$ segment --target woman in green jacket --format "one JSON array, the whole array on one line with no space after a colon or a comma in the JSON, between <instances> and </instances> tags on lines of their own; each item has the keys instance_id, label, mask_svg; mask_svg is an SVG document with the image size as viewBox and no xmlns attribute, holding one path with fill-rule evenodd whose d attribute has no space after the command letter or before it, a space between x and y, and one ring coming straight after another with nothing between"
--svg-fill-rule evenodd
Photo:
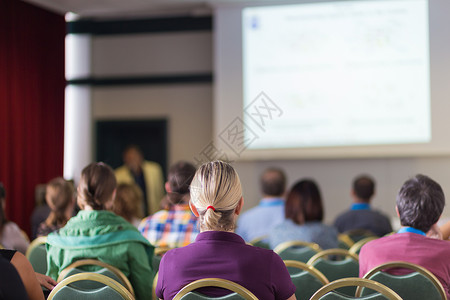
<instances>
[{"instance_id":1,"label":"woman in green jacket","mask_svg":"<svg viewBox=\"0 0 450 300\"><path fill-rule=\"evenodd\" d=\"M118 268L128 277L135 291L136 299L151 299L151 292L153 275L150 267L154 249L135 227L122 218L107 210L112 206L117 184L113 170L107 165L103 163L92 163L83 169L77 192L77 202L81 210L77 215L70 219L64 227L57 231L48 235L47 244L48 275L56 280L61 271L75 261L89 258L99 260Z\"/></svg>"}]
</instances>

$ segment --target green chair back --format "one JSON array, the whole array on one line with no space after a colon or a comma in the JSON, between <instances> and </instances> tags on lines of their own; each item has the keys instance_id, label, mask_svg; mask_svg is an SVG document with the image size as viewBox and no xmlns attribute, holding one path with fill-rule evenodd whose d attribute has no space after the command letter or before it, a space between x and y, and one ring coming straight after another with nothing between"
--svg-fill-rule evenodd
<instances>
[{"instance_id":1,"label":"green chair back","mask_svg":"<svg viewBox=\"0 0 450 300\"><path fill-rule=\"evenodd\" d=\"M435 287L433 283L422 275L418 273L414 272L407 275L399 276L392 275L385 272L380 271L373 275L370 279L381 283L388 286L399 294L403 299L414 300L414 299L441 300L442 298L439 292ZM373 292L367 289L362 289L361 295L367 295Z\"/></svg>"},{"instance_id":2,"label":"green chair back","mask_svg":"<svg viewBox=\"0 0 450 300\"><path fill-rule=\"evenodd\" d=\"M306 263L309 259L317 253L315 250L308 247L304 247L300 248L290 248L285 250L278 254L284 260L294 260Z\"/></svg>"},{"instance_id":3,"label":"green chair back","mask_svg":"<svg viewBox=\"0 0 450 300\"><path fill-rule=\"evenodd\" d=\"M391 262L389 263L380 265L367 273L364 278L370 279L376 281L385 285L392 289L404 299L413 300L418 299L437 300L446 299L446 293L438 279L430 272L422 267L417 265L405 262ZM394 275L387 272L390 269L395 269L399 268L411 270L411 273L403 275ZM372 293L372 291L362 288L364 289L358 289L357 293L363 295L367 295Z\"/></svg>"},{"instance_id":4,"label":"green chair back","mask_svg":"<svg viewBox=\"0 0 450 300\"><path fill-rule=\"evenodd\" d=\"M180 300L208 300L212 299L217 300L241 300L245 299L245 298L236 293L232 293L228 295L220 297L209 297L201 294L197 292L190 292L180 298Z\"/></svg>"},{"instance_id":5,"label":"green chair back","mask_svg":"<svg viewBox=\"0 0 450 300\"><path fill-rule=\"evenodd\" d=\"M46 274L47 270L47 260L46 241L46 237L40 237L36 239L29 245L29 246L27 250L26 255L27 258L30 262L35 272L43 274Z\"/></svg>"},{"instance_id":6,"label":"green chair back","mask_svg":"<svg viewBox=\"0 0 450 300\"><path fill-rule=\"evenodd\" d=\"M330 249L321 252L317 254L310 259L307 264L313 266L318 270L324 274L327 279L331 282L339 279L351 277L359 277L359 264L357 255L350 254L347 250L341 249ZM346 295L355 295L356 287L343 287L337 291ZM344 258L341 260L331 260L331 258L335 258L339 256Z\"/></svg>"},{"instance_id":7,"label":"green chair back","mask_svg":"<svg viewBox=\"0 0 450 300\"><path fill-rule=\"evenodd\" d=\"M302 262L306 263L309 259L322 250L317 244L299 241L290 241L281 244L277 246L274 250L283 260L293 260Z\"/></svg>"},{"instance_id":8,"label":"green chair back","mask_svg":"<svg viewBox=\"0 0 450 300\"><path fill-rule=\"evenodd\" d=\"M104 287L104 284L101 283L97 281L84 280L82 281L77 281L72 283L71 286L77 289L85 290L89 290L98 289ZM102 268L98 270L91 273L93 273L100 274L108 277L124 285L124 284L119 277L109 270L105 268ZM78 268L74 268L69 270L64 278L67 278L73 275L82 273L86 273L86 271Z\"/></svg>"},{"instance_id":9,"label":"green chair back","mask_svg":"<svg viewBox=\"0 0 450 300\"><path fill-rule=\"evenodd\" d=\"M134 298L130 292L120 283L106 276L99 274L86 272L86 273L75 274L66 278L57 284L48 297L47 300L98 300L102 299L115 300L134 300ZM78 288L72 284L81 281L94 281L102 284L103 285L99 288L87 290Z\"/></svg>"},{"instance_id":10,"label":"green chair back","mask_svg":"<svg viewBox=\"0 0 450 300\"><path fill-rule=\"evenodd\" d=\"M155 273L156 272L159 270L159 266L162 258L162 256L158 255L153 255L152 260L152 271L153 269Z\"/></svg>"},{"instance_id":11,"label":"green chair back","mask_svg":"<svg viewBox=\"0 0 450 300\"><path fill-rule=\"evenodd\" d=\"M104 299L113 300L122 300L124 299L119 293L107 286L105 286L95 289L88 290L84 290L76 288L69 286L65 286L58 291L53 297L52 300L68 300L66 299L75 300L100 300Z\"/></svg>"},{"instance_id":12,"label":"green chair back","mask_svg":"<svg viewBox=\"0 0 450 300\"><path fill-rule=\"evenodd\" d=\"M284 261L289 272L292 281L296 287L295 295L297 300L307 300L319 289L325 285L329 283L326 277L319 271L313 267L301 262L295 261L289 260L291 261Z\"/></svg>"},{"instance_id":13,"label":"green chair back","mask_svg":"<svg viewBox=\"0 0 450 300\"><path fill-rule=\"evenodd\" d=\"M259 237L252 240L248 243L254 246L266 249L271 249L271 248L267 240L268 238L268 236L266 235Z\"/></svg>"},{"instance_id":14,"label":"green chair back","mask_svg":"<svg viewBox=\"0 0 450 300\"><path fill-rule=\"evenodd\" d=\"M258 241L254 243L250 243L254 246L266 249L271 249L269 243L266 242L262 240L260 241Z\"/></svg>"},{"instance_id":15,"label":"green chair back","mask_svg":"<svg viewBox=\"0 0 450 300\"><path fill-rule=\"evenodd\" d=\"M154 273L158 272L160 263L162 258L165 253L174 248L166 247L157 247L156 249L155 247L154 253L151 264L152 264L152 269Z\"/></svg>"},{"instance_id":16,"label":"green chair back","mask_svg":"<svg viewBox=\"0 0 450 300\"><path fill-rule=\"evenodd\" d=\"M325 295L320 298L320 300L352 300L356 299L361 300L383 300L390 299L385 296L378 293L356 298L352 296L346 295L335 291L331 291Z\"/></svg>"},{"instance_id":17,"label":"green chair back","mask_svg":"<svg viewBox=\"0 0 450 300\"><path fill-rule=\"evenodd\" d=\"M74 262L61 271L56 282L60 282L75 275L86 273L103 275L121 284L134 296L134 291L132 286L129 280L122 271L113 266L98 260L92 259L82 259ZM95 289L104 286L104 284L101 284L96 281L88 281L76 281L70 285L80 289Z\"/></svg>"},{"instance_id":18,"label":"green chair back","mask_svg":"<svg viewBox=\"0 0 450 300\"><path fill-rule=\"evenodd\" d=\"M179 291L172 300L181 300L196 299L200 300L209 299L231 299L258 300L256 296L244 287L234 282L225 279L217 278L205 278L194 281L188 284ZM195 290L203 288L206 287L216 287L226 289L232 293L227 295L220 298L214 297L210 297L200 294Z\"/></svg>"},{"instance_id":19,"label":"green chair back","mask_svg":"<svg viewBox=\"0 0 450 300\"><path fill-rule=\"evenodd\" d=\"M360 252L362 247L367 243L373 240L378 239L378 237L374 236L370 237L367 237L363 239L360 240L350 247L349 252L355 254L359 255Z\"/></svg>"},{"instance_id":20,"label":"green chair back","mask_svg":"<svg viewBox=\"0 0 450 300\"><path fill-rule=\"evenodd\" d=\"M342 249L349 250L352 245L353 247L354 241L350 238L351 237L346 234L341 233L341 234L338 235L338 248Z\"/></svg>"},{"instance_id":21,"label":"green chair back","mask_svg":"<svg viewBox=\"0 0 450 300\"><path fill-rule=\"evenodd\" d=\"M332 282L326 285L317 291L309 300L348 300L352 299L367 300L402 300L402 298L397 294L389 288L377 282L371 280L359 278L344 278ZM377 293L364 296L357 296L343 294L337 291L346 287L360 287L369 288L375 291Z\"/></svg>"},{"instance_id":22,"label":"green chair back","mask_svg":"<svg viewBox=\"0 0 450 300\"><path fill-rule=\"evenodd\" d=\"M377 237L374 233L368 230L362 229L353 229L355 230L350 230L343 233L347 235L353 240L354 244L355 243L366 238L371 237Z\"/></svg>"}]
</instances>

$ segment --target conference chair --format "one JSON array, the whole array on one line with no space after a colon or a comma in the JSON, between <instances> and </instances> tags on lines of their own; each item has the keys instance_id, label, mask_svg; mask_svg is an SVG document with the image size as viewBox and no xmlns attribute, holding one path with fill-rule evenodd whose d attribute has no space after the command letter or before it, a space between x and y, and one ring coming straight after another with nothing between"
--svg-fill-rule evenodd
<instances>
[{"instance_id":1,"label":"conference chair","mask_svg":"<svg viewBox=\"0 0 450 300\"><path fill-rule=\"evenodd\" d=\"M348 235L353 241L355 243L365 238L370 237L377 237L372 231L364 229L352 229L354 230L345 231L344 234Z\"/></svg>"},{"instance_id":2,"label":"conference chair","mask_svg":"<svg viewBox=\"0 0 450 300\"><path fill-rule=\"evenodd\" d=\"M66 278L57 284L48 296L47 300L102 300L106 299L111 300L134 300L134 297L123 285L107 276L100 274L87 272L73 275ZM76 287L73 283L78 283L82 281L90 281L98 283L101 287L93 289L81 289Z\"/></svg>"},{"instance_id":3,"label":"conference chair","mask_svg":"<svg viewBox=\"0 0 450 300\"><path fill-rule=\"evenodd\" d=\"M266 235L259 237L252 240L248 243L254 246L266 249L271 249L269 243L266 241L268 237L269 236Z\"/></svg>"},{"instance_id":4,"label":"conference chair","mask_svg":"<svg viewBox=\"0 0 450 300\"><path fill-rule=\"evenodd\" d=\"M190 283L178 292L172 300L205 300L209 299L222 300L233 300L237 299L254 300L258 300L258 298L246 288L238 284L228 280L217 278L207 278L203 279L200 279ZM229 290L234 293L221 297L209 297L193 291L204 287L217 287Z\"/></svg>"},{"instance_id":5,"label":"conference chair","mask_svg":"<svg viewBox=\"0 0 450 300\"><path fill-rule=\"evenodd\" d=\"M351 253L347 250L335 248L336 249L330 249L319 252L308 260L307 264L313 266L317 269L324 274L329 281L333 281L339 279L350 277L359 277L359 259L357 255ZM355 288L349 287L338 290L347 295L355 295Z\"/></svg>"},{"instance_id":6,"label":"conference chair","mask_svg":"<svg viewBox=\"0 0 450 300\"><path fill-rule=\"evenodd\" d=\"M354 243L354 245L350 247L349 252L355 254L359 255L359 253L362 247L363 246L367 243L373 240L378 239L378 237L374 236L370 237L368 237L358 241L359 242Z\"/></svg>"},{"instance_id":7,"label":"conference chair","mask_svg":"<svg viewBox=\"0 0 450 300\"><path fill-rule=\"evenodd\" d=\"M157 247L156 249L155 247L154 254L152 260L152 268L156 274L157 271L158 273L160 263L163 255L167 252L173 248L167 247Z\"/></svg>"},{"instance_id":8,"label":"conference chair","mask_svg":"<svg viewBox=\"0 0 450 300\"><path fill-rule=\"evenodd\" d=\"M156 287L158 279L159 272L156 272L156 273L153 279L152 288L152 299L157 300L158 300L157 296L156 295Z\"/></svg>"},{"instance_id":9,"label":"conference chair","mask_svg":"<svg viewBox=\"0 0 450 300\"><path fill-rule=\"evenodd\" d=\"M391 289L375 281L370 280L366 279L356 278L344 278L332 282L326 285L317 291L309 300L348 300L352 299L369 300L402 300L402 298ZM352 287L353 289L357 287L362 287L373 290L377 293L362 297L345 295L340 293L336 291L338 289L347 288Z\"/></svg>"},{"instance_id":10,"label":"conference chair","mask_svg":"<svg viewBox=\"0 0 450 300\"><path fill-rule=\"evenodd\" d=\"M46 246L47 236L42 236L33 240L27 249L25 256L30 262L35 272L43 274L46 274L47 270L47 255Z\"/></svg>"},{"instance_id":11,"label":"conference chair","mask_svg":"<svg viewBox=\"0 0 450 300\"><path fill-rule=\"evenodd\" d=\"M351 239L349 235L342 233L338 235L338 247L342 249L348 250L354 245L354 241Z\"/></svg>"},{"instance_id":12,"label":"conference chair","mask_svg":"<svg viewBox=\"0 0 450 300\"><path fill-rule=\"evenodd\" d=\"M307 300L319 289L325 285L329 283L328 279L319 271L315 268L302 262L290 260L283 261L284 262L289 272L292 281L296 287L295 295L297 300Z\"/></svg>"},{"instance_id":13,"label":"conference chair","mask_svg":"<svg viewBox=\"0 0 450 300\"><path fill-rule=\"evenodd\" d=\"M392 289L404 299L412 300L417 299L437 300L443 299L447 299L445 291L440 281L436 277L436 276L426 269L416 264L399 261L395 261L393 262L385 263L378 266L369 271L363 278L373 280L381 283ZM408 274L398 275L394 275L388 272L395 269L400 269L409 273ZM370 294L370 291L358 287L356 294L366 295Z\"/></svg>"},{"instance_id":14,"label":"conference chair","mask_svg":"<svg viewBox=\"0 0 450 300\"><path fill-rule=\"evenodd\" d=\"M310 258L322 250L318 244L301 241L288 241L278 245L274 250L283 260L294 260L306 263Z\"/></svg>"},{"instance_id":15,"label":"conference chair","mask_svg":"<svg viewBox=\"0 0 450 300\"><path fill-rule=\"evenodd\" d=\"M123 285L134 297L134 291L132 286L130 282L126 276L120 270L113 266L98 260L92 259L82 259L74 262L61 271L56 282L60 282L67 278L76 274L87 273L94 273L103 275L108 277ZM104 285L96 281L78 281L74 283L73 282L72 286L82 289L94 289L99 288Z\"/></svg>"}]
</instances>

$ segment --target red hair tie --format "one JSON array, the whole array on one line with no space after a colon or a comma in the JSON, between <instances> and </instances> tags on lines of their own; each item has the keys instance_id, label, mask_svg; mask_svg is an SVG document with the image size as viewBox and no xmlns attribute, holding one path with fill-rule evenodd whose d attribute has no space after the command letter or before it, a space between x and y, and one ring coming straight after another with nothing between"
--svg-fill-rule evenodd
<instances>
[{"instance_id":1,"label":"red hair tie","mask_svg":"<svg viewBox=\"0 0 450 300\"><path fill-rule=\"evenodd\" d=\"M210 207L213 211L217 211L216 210L213 206L208 206L206 210L210 209Z\"/></svg>"}]
</instances>

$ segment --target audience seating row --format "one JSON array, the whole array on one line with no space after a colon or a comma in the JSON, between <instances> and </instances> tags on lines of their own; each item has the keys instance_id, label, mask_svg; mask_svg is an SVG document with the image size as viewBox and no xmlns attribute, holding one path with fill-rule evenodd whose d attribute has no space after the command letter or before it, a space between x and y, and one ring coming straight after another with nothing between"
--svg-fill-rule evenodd
<instances>
[{"instance_id":1,"label":"audience seating row","mask_svg":"<svg viewBox=\"0 0 450 300\"><path fill-rule=\"evenodd\" d=\"M334 280L330 284L322 273L313 267L303 263L295 261L285 261L286 265L291 272L292 268L297 268L303 271L290 276L293 281L300 289L296 291L296 298L300 300L304 299L319 300L374 299L387 299L391 300L408 299L447 299L443 287L434 275L423 268L413 264L402 262L396 262L384 264L369 272L364 278L350 277ZM218 299L255 299L253 294L238 284L221 279L213 278L208 278L196 281L188 285L180 291L174 299L179 300L202 300L211 299L193 291L204 286L214 286L228 289L235 292L227 296ZM415 271L409 275L394 276L382 271L391 268L401 268ZM356 290L355 294L347 295L341 292L344 289Z\"/></svg>"},{"instance_id":2,"label":"audience seating row","mask_svg":"<svg viewBox=\"0 0 450 300\"><path fill-rule=\"evenodd\" d=\"M296 299L354 299L349 297L363 297L360 299L399 299L399 297L406 299L446 299L445 291L438 279L430 272L420 266L403 262L394 262L382 265L370 271L364 276L362 281L357 278L359 270L358 261L358 254L361 247L367 242L375 238L370 236L353 243L348 250L342 249L330 249L322 251L317 244L298 241L293 241L282 244L274 250L283 258L290 274L293 282L297 287ZM133 289L129 281L121 271L114 267L93 259L79 260L61 272L57 286L51 293L48 299L103 299L107 296L110 300L119 299L134 299ZM254 295L244 288L238 287L233 283L218 279L209 279L187 285L176 299L209 299L192 291L198 288L211 285L226 288L234 292L222 299L256 299ZM31 262L34 268L45 274L42 262L46 262L45 237L41 237L31 243L26 255ZM413 272L405 275L393 275L385 271L395 268L408 269ZM153 265L158 265L161 257L169 248L155 250L156 260ZM82 269L85 265L97 266L99 270L92 272L87 272ZM157 281L157 273L153 283L153 296L155 297L154 289ZM372 281L378 282L375 286Z\"/></svg>"}]
</instances>

